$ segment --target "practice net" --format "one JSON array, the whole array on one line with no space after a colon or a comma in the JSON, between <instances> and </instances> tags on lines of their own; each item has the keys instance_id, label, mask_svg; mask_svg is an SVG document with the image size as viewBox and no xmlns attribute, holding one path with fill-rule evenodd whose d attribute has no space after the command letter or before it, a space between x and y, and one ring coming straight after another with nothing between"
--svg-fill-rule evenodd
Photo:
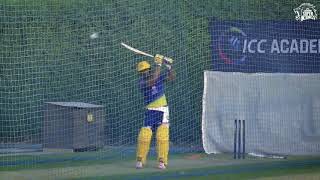
<instances>
[{"instance_id":1,"label":"practice net","mask_svg":"<svg viewBox=\"0 0 320 180\"><path fill-rule=\"evenodd\" d=\"M134 159L138 132L143 125L144 113L143 96L138 87L139 76L136 67L138 61L146 60L154 67L153 59L146 56L138 55L119 45L123 42L143 51L153 54L162 54L174 59L173 67L177 75L175 81L166 85L166 93L170 109L170 137L171 153L177 153L202 151L201 138L201 115L202 73L210 58L208 49L210 41L203 42L202 39L210 39L207 30L208 23L203 16L195 17L191 4L183 1L99 1L48 1L29 0L25 1L1 1L0 6L0 30L1 34L0 45L1 86L0 97L0 139L2 154L1 166L10 166L23 165L31 167L38 164L58 162L84 160ZM20 155L35 152L46 155L22 159ZM77 153L62 157L54 154L76 152L94 152L82 156ZM156 154L153 147L150 155Z\"/></svg>"}]
</instances>

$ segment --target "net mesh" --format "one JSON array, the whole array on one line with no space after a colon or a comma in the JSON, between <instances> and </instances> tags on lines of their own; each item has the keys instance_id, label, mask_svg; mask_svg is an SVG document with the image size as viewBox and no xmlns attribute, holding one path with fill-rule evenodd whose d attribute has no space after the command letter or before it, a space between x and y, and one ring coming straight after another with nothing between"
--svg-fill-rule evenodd
<instances>
[{"instance_id":1,"label":"net mesh","mask_svg":"<svg viewBox=\"0 0 320 180\"><path fill-rule=\"evenodd\" d=\"M138 74L135 67L138 61L147 60L154 66L153 59L136 54L122 47L119 43L124 42L148 53L165 55L175 60L174 66L177 76L175 82L166 84L166 92L171 114L170 142L172 146L172 151L189 152L201 149L200 122L201 97L202 93L202 71L210 62L208 48L210 41L202 42L202 39L209 37L207 30L207 22L203 16L195 17L191 4L183 1L93 1L46 1L29 0L25 1L2 1L0 8L0 38L1 92L0 110L1 122L0 139L2 150L7 156L3 156L2 166L25 164L29 166L44 162L57 162L57 156L35 157L17 162L19 158L17 152L50 150L56 152L60 152L71 149L75 151L99 150L87 157L75 159L76 155L60 159L62 161L68 159L81 160L109 159L113 157L124 158L124 155L134 156L138 133L143 124L144 114L143 96L138 87ZM87 122L92 114L95 123Z\"/></svg>"}]
</instances>

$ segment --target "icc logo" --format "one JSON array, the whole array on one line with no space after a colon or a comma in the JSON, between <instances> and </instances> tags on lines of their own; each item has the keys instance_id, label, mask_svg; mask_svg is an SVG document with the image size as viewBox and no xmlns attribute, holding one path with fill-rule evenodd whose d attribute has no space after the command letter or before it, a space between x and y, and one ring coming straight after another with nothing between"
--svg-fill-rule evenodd
<instances>
[{"instance_id":1,"label":"icc logo","mask_svg":"<svg viewBox=\"0 0 320 180\"><path fill-rule=\"evenodd\" d=\"M302 21L312 19L310 20L315 20L317 19L317 15L316 10L314 5L310 3L304 3L302 4L298 7L292 10L296 13L296 17L295 17L297 21Z\"/></svg>"},{"instance_id":2,"label":"icc logo","mask_svg":"<svg viewBox=\"0 0 320 180\"><path fill-rule=\"evenodd\" d=\"M243 54L242 51L243 42L247 37L246 33L242 31L242 30L236 27L230 27L227 29L219 36L218 41L218 52L219 58L223 60L226 64L242 64L246 62L246 55Z\"/></svg>"}]
</instances>

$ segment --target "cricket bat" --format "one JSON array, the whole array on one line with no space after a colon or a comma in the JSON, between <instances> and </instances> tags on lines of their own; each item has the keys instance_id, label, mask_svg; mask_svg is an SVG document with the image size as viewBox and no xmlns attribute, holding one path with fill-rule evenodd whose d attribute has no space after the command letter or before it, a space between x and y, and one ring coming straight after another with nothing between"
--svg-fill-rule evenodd
<instances>
[{"instance_id":1,"label":"cricket bat","mask_svg":"<svg viewBox=\"0 0 320 180\"><path fill-rule=\"evenodd\" d=\"M154 58L154 56L145 52L141 51L126 44L122 42L121 41L121 45L130 50L138 54L148 56Z\"/></svg>"},{"instance_id":2,"label":"cricket bat","mask_svg":"<svg viewBox=\"0 0 320 180\"><path fill-rule=\"evenodd\" d=\"M150 54L137 49L130 46L122 42L121 41L121 45L130 50L136 53L137 54L143 55L154 58L155 56ZM165 61L170 64L174 63L173 62L173 59L172 59L168 57L164 57L164 61Z\"/></svg>"}]
</instances>

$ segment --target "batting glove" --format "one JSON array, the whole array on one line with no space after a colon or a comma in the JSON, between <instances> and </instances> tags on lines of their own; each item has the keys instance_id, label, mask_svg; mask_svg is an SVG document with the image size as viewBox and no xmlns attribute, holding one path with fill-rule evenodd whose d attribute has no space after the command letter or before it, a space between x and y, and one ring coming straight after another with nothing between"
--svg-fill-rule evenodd
<instances>
[{"instance_id":1,"label":"batting glove","mask_svg":"<svg viewBox=\"0 0 320 180\"><path fill-rule=\"evenodd\" d=\"M168 57L164 57L163 59L165 64L172 64L173 63L173 59Z\"/></svg>"},{"instance_id":2,"label":"batting glove","mask_svg":"<svg viewBox=\"0 0 320 180\"><path fill-rule=\"evenodd\" d=\"M164 56L159 54L156 54L154 58L154 60L156 64L161 66L164 58Z\"/></svg>"}]
</instances>

